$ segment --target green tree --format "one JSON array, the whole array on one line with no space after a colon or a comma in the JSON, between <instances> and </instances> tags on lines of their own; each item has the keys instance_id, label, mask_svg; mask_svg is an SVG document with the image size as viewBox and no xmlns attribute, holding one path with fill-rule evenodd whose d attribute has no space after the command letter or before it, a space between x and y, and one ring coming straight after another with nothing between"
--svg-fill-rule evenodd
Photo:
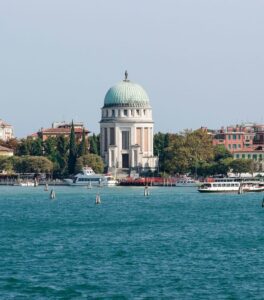
<instances>
[{"instance_id":1,"label":"green tree","mask_svg":"<svg viewBox=\"0 0 264 300\"><path fill-rule=\"evenodd\" d=\"M56 137L49 137L44 141L43 145L44 151L44 155L49 159L54 162L56 162L57 154L57 141Z\"/></svg>"},{"instance_id":2,"label":"green tree","mask_svg":"<svg viewBox=\"0 0 264 300\"><path fill-rule=\"evenodd\" d=\"M158 133L154 135L154 144L153 142L154 154L156 156L158 156L159 160L159 167L160 171L164 171L164 168L166 156L166 149L169 145L169 135L168 133L164 134L165 133L158 132Z\"/></svg>"},{"instance_id":3,"label":"green tree","mask_svg":"<svg viewBox=\"0 0 264 300\"><path fill-rule=\"evenodd\" d=\"M240 173L252 172L252 164L254 163L253 160L249 159L235 159L230 163L230 167L232 170L232 172L242 174Z\"/></svg>"},{"instance_id":4,"label":"green tree","mask_svg":"<svg viewBox=\"0 0 264 300\"><path fill-rule=\"evenodd\" d=\"M13 160L14 168L16 172L21 173L49 173L51 172L53 168L53 164L50 160L45 157L37 156L22 156L20 157L14 157Z\"/></svg>"},{"instance_id":5,"label":"green tree","mask_svg":"<svg viewBox=\"0 0 264 300\"><path fill-rule=\"evenodd\" d=\"M74 174L75 170L76 161L77 157L77 149L76 145L75 136L74 125L72 121L72 123L70 136L69 151L68 166L68 170L69 174Z\"/></svg>"},{"instance_id":6,"label":"green tree","mask_svg":"<svg viewBox=\"0 0 264 300\"><path fill-rule=\"evenodd\" d=\"M2 172L4 171L10 174L11 173L13 173L14 169L13 163L11 157L7 157L1 156L0 159L0 171Z\"/></svg>"},{"instance_id":7,"label":"green tree","mask_svg":"<svg viewBox=\"0 0 264 300\"><path fill-rule=\"evenodd\" d=\"M23 155L28 155L30 154L29 143L27 139L21 139L21 140L17 148L16 153L16 154L20 156Z\"/></svg>"},{"instance_id":8,"label":"green tree","mask_svg":"<svg viewBox=\"0 0 264 300\"><path fill-rule=\"evenodd\" d=\"M56 178L58 174L58 177L63 177L61 176L67 175L68 171L67 169L68 153L69 146L68 139L61 135L57 139L57 156L56 161L57 165L57 169L55 169L55 170L57 174L53 174L55 175Z\"/></svg>"},{"instance_id":9,"label":"green tree","mask_svg":"<svg viewBox=\"0 0 264 300\"><path fill-rule=\"evenodd\" d=\"M42 140L40 138L36 138L38 139L32 141L31 146L30 156L31 155L38 156L42 156L43 154L43 147Z\"/></svg>"},{"instance_id":10,"label":"green tree","mask_svg":"<svg viewBox=\"0 0 264 300\"><path fill-rule=\"evenodd\" d=\"M100 135L97 135L93 134L93 135L89 137L89 151L90 153L100 155Z\"/></svg>"},{"instance_id":11,"label":"green tree","mask_svg":"<svg viewBox=\"0 0 264 300\"><path fill-rule=\"evenodd\" d=\"M87 154L88 152L88 144L87 142L85 129L83 127L82 137L81 144L80 142L79 149L79 156L83 156Z\"/></svg>"},{"instance_id":12,"label":"green tree","mask_svg":"<svg viewBox=\"0 0 264 300\"><path fill-rule=\"evenodd\" d=\"M103 161L101 157L95 154L88 154L78 158L76 164L76 173L80 172L84 166L88 166L92 168L93 169L95 173L102 173L104 169L104 165Z\"/></svg>"},{"instance_id":13,"label":"green tree","mask_svg":"<svg viewBox=\"0 0 264 300\"><path fill-rule=\"evenodd\" d=\"M216 145L214 148L214 160L217 161L221 160L222 159L231 158L232 156L232 154L226 149L224 145Z\"/></svg>"}]
</instances>

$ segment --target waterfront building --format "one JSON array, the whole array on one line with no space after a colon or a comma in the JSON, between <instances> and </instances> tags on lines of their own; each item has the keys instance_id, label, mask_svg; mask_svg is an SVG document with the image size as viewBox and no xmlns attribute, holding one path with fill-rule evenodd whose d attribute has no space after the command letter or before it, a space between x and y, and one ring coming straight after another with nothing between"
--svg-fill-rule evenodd
<instances>
[{"instance_id":1,"label":"waterfront building","mask_svg":"<svg viewBox=\"0 0 264 300\"><path fill-rule=\"evenodd\" d=\"M1 119L0 120L0 140L7 141L10 139L14 138L13 130L13 126L9 124L8 124Z\"/></svg>"},{"instance_id":2,"label":"waterfront building","mask_svg":"<svg viewBox=\"0 0 264 300\"><path fill-rule=\"evenodd\" d=\"M14 150L6 147L0 146L0 156L5 156L9 157L14 155Z\"/></svg>"},{"instance_id":3,"label":"waterfront building","mask_svg":"<svg viewBox=\"0 0 264 300\"><path fill-rule=\"evenodd\" d=\"M31 137L34 138L40 137L43 141L47 140L50 137L56 137L60 136L69 137L70 135L72 123L62 122L54 122L53 124L52 122L52 127L50 128L45 129L43 128L36 133L32 134ZM89 130L85 128L84 123L80 122L73 122L76 140L80 141L82 139L83 129L85 130L85 136L88 140Z\"/></svg>"},{"instance_id":4,"label":"waterfront building","mask_svg":"<svg viewBox=\"0 0 264 300\"><path fill-rule=\"evenodd\" d=\"M111 87L107 92L104 99L104 104L101 110L100 135L101 155L109 171L115 171L126 172L130 171L139 172L147 170L155 170L158 163L158 158L153 156L153 129L154 123L152 117L152 109L150 105L149 98L145 90L139 85L127 79L127 71L124 80Z\"/></svg>"},{"instance_id":5,"label":"waterfront building","mask_svg":"<svg viewBox=\"0 0 264 300\"><path fill-rule=\"evenodd\" d=\"M253 159L259 166L262 171L264 164L264 125L258 124L241 124L243 125L230 126L214 131L210 133L213 137L213 145L225 145L226 149L230 151L235 159L240 159L238 158L247 159Z\"/></svg>"}]
</instances>

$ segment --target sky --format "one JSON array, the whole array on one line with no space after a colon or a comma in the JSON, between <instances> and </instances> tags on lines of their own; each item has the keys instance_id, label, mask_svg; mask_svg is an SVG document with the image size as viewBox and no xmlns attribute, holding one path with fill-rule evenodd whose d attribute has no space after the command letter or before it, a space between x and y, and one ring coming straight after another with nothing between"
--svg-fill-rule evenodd
<instances>
[{"instance_id":1,"label":"sky","mask_svg":"<svg viewBox=\"0 0 264 300\"><path fill-rule=\"evenodd\" d=\"M128 69L129 79L143 86L148 93L153 111L156 132L178 132L184 129L195 129L202 126L213 128L246 122L264 123L264 0L258 0L93 0L16 0L0 0L0 118L13 125L16 137L24 137L42 128L49 128L54 121L83 121L91 132L99 133L100 110L103 105L104 97L109 88L124 78L124 71Z\"/></svg>"}]
</instances>

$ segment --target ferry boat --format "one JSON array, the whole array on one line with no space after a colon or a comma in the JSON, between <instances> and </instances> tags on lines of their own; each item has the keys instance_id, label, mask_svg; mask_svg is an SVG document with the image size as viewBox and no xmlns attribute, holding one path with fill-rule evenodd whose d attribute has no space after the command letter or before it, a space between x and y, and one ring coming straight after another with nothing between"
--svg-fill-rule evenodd
<instances>
[{"instance_id":1,"label":"ferry boat","mask_svg":"<svg viewBox=\"0 0 264 300\"><path fill-rule=\"evenodd\" d=\"M198 189L198 191L203 193L218 192L238 192L240 185L240 183L238 182L230 182L226 183L222 182L205 182L207 183L203 183Z\"/></svg>"},{"instance_id":2,"label":"ferry boat","mask_svg":"<svg viewBox=\"0 0 264 300\"><path fill-rule=\"evenodd\" d=\"M203 183L198 189L199 192L203 193L222 192L226 193L227 192L260 192L264 191L264 182L259 181L255 180L247 180L239 178L233 179L235 178L220 178L218 179L214 179L208 182Z\"/></svg>"},{"instance_id":3,"label":"ferry boat","mask_svg":"<svg viewBox=\"0 0 264 300\"><path fill-rule=\"evenodd\" d=\"M65 179L65 181L68 185L73 186L97 186L101 187L106 186L112 186L116 184L116 182L113 178L113 177L109 175L97 174L95 173L91 167L84 167L81 172L75 175L73 179Z\"/></svg>"}]
</instances>

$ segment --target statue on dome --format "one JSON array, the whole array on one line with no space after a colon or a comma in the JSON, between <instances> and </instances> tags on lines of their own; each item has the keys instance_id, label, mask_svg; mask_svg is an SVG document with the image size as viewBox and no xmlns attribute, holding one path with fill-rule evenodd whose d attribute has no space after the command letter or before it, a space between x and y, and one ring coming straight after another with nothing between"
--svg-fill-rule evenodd
<instances>
[{"instance_id":1,"label":"statue on dome","mask_svg":"<svg viewBox=\"0 0 264 300\"><path fill-rule=\"evenodd\" d=\"M125 74L125 80L123 81L129 81L127 80L128 76L128 73L126 69Z\"/></svg>"}]
</instances>

